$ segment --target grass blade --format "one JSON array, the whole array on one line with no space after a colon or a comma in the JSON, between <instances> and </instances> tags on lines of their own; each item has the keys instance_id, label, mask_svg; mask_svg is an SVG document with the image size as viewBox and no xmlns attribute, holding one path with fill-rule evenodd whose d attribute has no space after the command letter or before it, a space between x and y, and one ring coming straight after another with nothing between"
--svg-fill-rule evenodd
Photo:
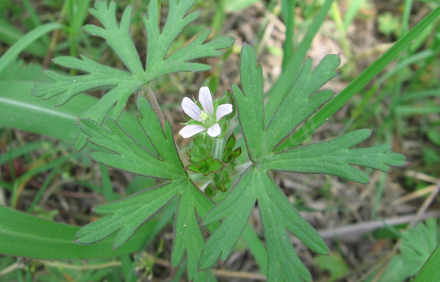
<instances>
[{"instance_id":1,"label":"grass blade","mask_svg":"<svg viewBox=\"0 0 440 282\"><path fill-rule=\"evenodd\" d=\"M34 217L28 214L0 205L0 238L0 253L7 255L12 255L22 257L56 260L67 259L76 259L99 258L112 257L133 252L137 250L142 246L146 236L152 231L157 222L151 221L145 223L127 244L113 252L112 244L114 235L96 244L90 245L85 245L73 244L72 242L79 227L48 221Z\"/></svg>"},{"instance_id":2,"label":"grass blade","mask_svg":"<svg viewBox=\"0 0 440 282\"><path fill-rule=\"evenodd\" d=\"M3 55L0 59L0 74L6 66L10 63L28 46L40 37L45 34L56 29L64 27L57 23L49 23L40 26L35 29L31 31L21 38L8 49Z\"/></svg>"},{"instance_id":3,"label":"grass blade","mask_svg":"<svg viewBox=\"0 0 440 282\"><path fill-rule=\"evenodd\" d=\"M29 81L0 81L0 121L0 125L6 126L34 133L48 136L70 142L74 141L80 130L76 125L78 116L97 102L96 98L86 95L81 95L72 100L61 108L55 108L55 100L45 100L29 95L36 83ZM135 139L149 149L152 149L151 144L143 132L135 117L127 113L123 113L118 123Z\"/></svg>"},{"instance_id":4,"label":"grass blade","mask_svg":"<svg viewBox=\"0 0 440 282\"><path fill-rule=\"evenodd\" d=\"M295 16L295 12L296 0L292 0L288 1L282 1L282 8L286 17L283 19L286 27L286 38L284 42L283 49L283 54L282 68L284 72L288 63L293 55L293 42L294 34Z\"/></svg>"},{"instance_id":5,"label":"grass blade","mask_svg":"<svg viewBox=\"0 0 440 282\"><path fill-rule=\"evenodd\" d=\"M9 22L2 18L0 18L0 41L10 45L14 44L16 42L25 35L22 31L14 26ZM44 57L47 51L47 49L41 42L35 41L24 50L38 57Z\"/></svg>"}]
</instances>

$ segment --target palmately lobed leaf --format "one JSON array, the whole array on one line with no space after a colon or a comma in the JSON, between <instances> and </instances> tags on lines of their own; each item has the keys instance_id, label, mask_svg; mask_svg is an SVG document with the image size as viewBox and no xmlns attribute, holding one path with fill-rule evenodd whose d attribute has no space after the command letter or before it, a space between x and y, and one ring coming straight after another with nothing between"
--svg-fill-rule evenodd
<instances>
[{"instance_id":1,"label":"palmately lobed leaf","mask_svg":"<svg viewBox=\"0 0 440 282\"><path fill-rule=\"evenodd\" d=\"M184 28L199 17L200 12L198 11L187 14L196 1L195 0L183 1L170 0L169 5L169 16L161 32L158 17L159 13L157 1L150 1L148 5L148 18L143 16L145 26L147 34L147 55L146 66L142 65L140 58L130 34L132 8L128 6L124 11L119 24L116 18L116 2L96 1L90 13L98 19L102 26L86 25L83 30L93 35L105 39L107 43L123 62L127 71L119 70L97 63L83 56L79 59L70 57L61 57L54 59L55 63L67 68L77 69L87 74L72 76L65 76L52 71L45 72L54 82L46 84L40 84L33 89L33 95L47 99L58 96L57 106L61 106L74 96L92 89L106 87L112 88L97 103L81 115L81 118L89 118L101 124L106 116L110 112L113 119L118 120L130 96L146 84L160 77L174 72L185 71L202 71L209 70L211 66L193 61L197 59L220 56L224 53L223 49L230 47L235 40L231 37L221 36L206 42L211 30L206 30L184 47L167 57L167 53L171 45ZM74 150L79 151L86 145L87 141L84 134L80 134L77 139Z\"/></svg>"},{"instance_id":2,"label":"palmately lobed leaf","mask_svg":"<svg viewBox=\"0 0 440 282\"><path fill-rule=\"evenodd\" d=\"M208 239L202 252L199 263L200 269L207 269L216 263L219 257L223 262L228 258L245 227L257 200L262 219L266 241L271 246L268 250L269 261L268 281L276 281L275 277L281 275L285 278L292 274L291 280L299 275L309 281L310 275L297 257L291 244L286 229L288 229L314 251L323 254L328 253L326 245L314 228L307 223L293 207L286 197L270 178L264 170L251 165L236 184L228 196L208 213L203 221L203 225L208 225L223 219L222 223Z\"/></svg>"},{"instance_id":3,"label":"palmately lobed leaf","mask_svg":"<svg viewBox=\"0 0 440 282\"><path fill-rule=\"evenodd\" d=\"M248 220L255 203L257 197L254 186L256 185L255 181L254 168L249 168L239 180L229 195L219 204L214 207L203 219L203 225L209 225L224 219L222 223L210 237L207 242L200 257L199 265L201 269L206 269L215 264L220 256L222 261L226 260L229 256L232 250L239 238Z\"/></svg>"},{"instance_id":4,"label":"palmately lobed leaf","mask_svg":"<svg viewBox=\"0 0 440 282\"><path fill-rule=\"evenodd\" d=\"M196 0L179 1L175 0L171 0L167 20L161 32L157 24L158 20L158 3L153 1L149 3L148 17L143 16L144 25L146 30L147 38L146 76L148 81L156 79L169 73L183 71L205 71L212 68L208 65L191 61L205 57L216 57L220 56L224 53L223 49L228 48L235 42L234 38L230 37L221 36L205 43L212 30L208 29L199 34L194 40L167 57L168 50L171 45L183 28L199 17L201 11L196 11L188 14L189 9L196 3Z\"/></svg>"},{"instance_id":5,"label":"palmately lobed leaf","mask_svg":"<svg viewBox=\"0 0 440 282\"><path fill-rule=\"evenodd\" d=\"M268 266L268 281L276 281L280 280L285 281L301 281L298 276L307 281L313 280L310 273L296 254L286 229L290 231L308 247L317 253L325 255L328 254L328 248L323 240L316 231L295 209L281 190L270 177L265 170L261 170L258 174L259 178L257 182L262 184L257 186L259 207L267 248L269 265Z\"/></svg>"},{"instance_id":6,"label":"palmately lobed leaf","mask_svg":"<svg viewBox=\"0 0 440 282\"><path fill-rule=\"evenodd\" d=\"M112 0L108 5L106 1L95 1L94 9L90 9L89 12L101 22L103 26L103 28L92 25L88 25L84 26L84 30L92 35L100 37L106 40L107 43L124 63L130 72L137 78L142 78L144 71L138 53L130 34L130 27L132 8L129 6L124 10L119 27L116 18L116 3Z\"/></svg>"},{"instance_id":7,"label":"palmately lobed leaf","mask_svg":"<svg viewBox=\"0 0 440 282\"><path fill-rule=\"evenodd\" d=\"M195 281L208 281L206 278L210 271L198 271L198 261L204 245L205 240L201 231L198 218L203 218L214 205L214 203L203 194L195 185L191 183L181 193L176 214L174 226L174 238L172 256L171 261L173 266L177 267L183 258L183 257L186 252L188 272L188 277L190 280L193 276Z\"/></svg>"},{"instance_id":8,"label":"palmately lobed leaf","mask_svg":"<svg viewBox=\"0 0 440 282\"><path fill-rule=\"evenodd\" d=\"M336 69L340 64L340 57L336 55L328 55L320 62L312 73L312 61L309 57L304 64L297 79L270 121L265 134L265 141L267 148L267 152L272 152L276 147L279 144L291 134L293 130L299 126L304 121L308 118L333 97L334 91L328 90L318 91L323 85L337 75Z\"/></svg>"},{"instance_id":9,"label":"palmately lobed leaf","mask_svg":"<svg viewBox=\"0 0 440 282\"><path fill-rule=\"evenodd\" d=\"M110 130L108 130L96 122L91 120L81 120L80 127L89 138L88 140L95 145L102 147L114 152L115 153L103 152L93 152L89 154L90 158L111 167L119 169L136 174L149 177L164 179L174 179L187 177L180 163L169 163L160 159L142 146L124 132L120 126L113 120L108 118L106 123Z\"/></svg>"},{"instance_id":10,"label":"palmately lobed leaf","mask_svg":"<svg viewBox=\"0 0 440 282\"><path fill-rule=\"evenodd\" d=\"M188 177L184 170L175 145L170 124L166 122L163 129L156 113L148 101L141 95L136 102L141 115L137 120L152 143L152 151L148 150L129 136L114 120L108 117L106 121L106 127L92 120L80 120L80 127L89 138L91 142L111 152L92 152L89 157L103 164L145 176L167 179L164 184L145 190L117 201L104 204L95 208L95 212L106 215L106 216L81 228L76 237L75 241L84 244L90 244L101 240L115 233L114 248L119 248L147 221L167 204L174 199L178 200L177 210L175 218L174 231L175 232L172 257L173 266L177 267L186 254L188 278L195 281L216 281L210 270L198 271L198 260L205 241L199 225L199 218L203 217L215 205L204 193L200 191Z\"/></svg>"},{"instance_id":11,"label":"palmately lobed leaf","mask_svg":"<svg viewBox=\"0 0 440 282\"><path fill-rule=\"evenodd\" d=\"M56 81L55 83L43 84L36 85L31 94L37 97L41 97L44 99L49 99L56 96L61 95L56 104L59 107L76 95L95 88L106 86L123 86L130 89L131 93L141 87L143 83L138 81L129 73L106 66L95 62L81 55L81 59L70 57L59 57L53 60L55 63L68 68L76 69L89 73L84 75L74 76L64 76L52 71L45 71L45 74L50 78Z\"/></svg>"},{"instance_id":12,"label":"palmately lobed leaf","mask_svg":"<svg viewBox=\"0 0 440 282\"><path fill-rule=\"evenodd\" d=\"M124 244L136 231L144 223L176 196L183 187L183 180L171 182L167 184L151 188L125 198L96 207L94 211L101 214L110 214L81 228L76 235L75 241L84 244L89 244L97 242L105 238L118 231L113 245L114 249L118 248Z\"/></svg>"},{"instance_id":13,"label":"palmately lobed leaf","mask_svg":"<svg viewBox=\"0 0 440 282\"><path fill-rule=\"evenodd\" d=\"M138 117L138 121L145 133L147 135L153 146L157 152L157 156L164 160L166 162L174 165L178 170L183 171L183 165L180 158L176 147L174 142L172 129L170 123L168 122L165 123L165 128L158 126L160 122L159 118L156 113L153 109L150 103L146 98L139 96L137 100L137 106L142 115ZM181 175L186 177L186 173L182 172Z\"/></svg>"},{"instance_id":14,"label":"palmately lobed leaf","mask_svg":"<svg viewBox=\"0 0 440 282\"><path fill-rule=\"evenodd\" d=\"M261 158L266 151L266 146L264 142L264 118L263 95L262 72L261 65L258 65L251 46L247 44L245 44L242 50L240 64L240 74L243 91L235 84L232 85L233 96L236 103L240 123L247 146L250 159L256 162Z\"/></svg>"},{"instance_id":15,"label":"palmately lobed leaf","mask_svg":"<svg viewBox=\"0 0 440 282\"><path fill-rule=\"evenodd\" d=\"M215 264L219 256L223 262L227 259L245 226L256 200L259 208L268 252L268 281L311 281L312 277L297 255L290 241L287 229L314 251L323 255L329 253L325 243L313 227L302 218L268 174L268 170L277 170L307 173L325 173L364 183L368 182L368 176L352 165L364 166L387 171L390 166L401 166L407 163L404 156L389 151L390 145L383 145L367 148L351 148L370 136L372 130L365 129L352 132L330 141L293 148L276 153L275 149L298 125L306 120L333 96L333 92L328 90L319 91L323 84L336 75L336 68L340 62L339 56L331 55L323 59L312 73L311 69L312 65L310 59L305 62L297 80L274 115L267 128L265 129L261 66L257 66L255 52L250 45L244 44L240 60L240 67L242 90L236 85L231 86L248 154L252 163L237 182L227 197L209 212L203 221L204 225L220 220L223 222L208 239L202 252L199 264L203 270Z\"/></svg>"},{"instance_id":16,"label":"palmately lobed leaf","mask_svg":"<svg viewBox=\"0 0 440 282\"><path fill-rule=\"evenodd\" d=\"M386 172L390 170L390 166L402 166L407 164L405 157L399 154L390 152L391 146L386 144L373 147L348 149L367 139L371 134L371 130L367 129L362 129L344 135L330 141L317 143L304 146L283 151L279 153L271 154L264 157L263 163L262 167L272 170L277 170L300 173L320 173L338 176L353 181L361 183L369 183L368 176L360 170L353 167L352 165L363 166L381 170Z\"/></svg>"}]
</instances>

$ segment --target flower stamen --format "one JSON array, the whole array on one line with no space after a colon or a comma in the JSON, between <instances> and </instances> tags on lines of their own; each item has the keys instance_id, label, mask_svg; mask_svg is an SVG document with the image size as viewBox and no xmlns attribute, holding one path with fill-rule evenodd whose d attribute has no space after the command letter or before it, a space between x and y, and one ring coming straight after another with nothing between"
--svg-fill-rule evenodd
<instances>
[{"instance_id":1,"label":"flower stamen","mask_svg":"<svg viewBox=\"0 0 440 282\"><path fill-rule=\"evenodd\" d=\"M201 118L203 123L205 123L205 122L209 117L208 113L207 113L203 111L200 113L200 118Z\"/></svg>"}]
</instances>

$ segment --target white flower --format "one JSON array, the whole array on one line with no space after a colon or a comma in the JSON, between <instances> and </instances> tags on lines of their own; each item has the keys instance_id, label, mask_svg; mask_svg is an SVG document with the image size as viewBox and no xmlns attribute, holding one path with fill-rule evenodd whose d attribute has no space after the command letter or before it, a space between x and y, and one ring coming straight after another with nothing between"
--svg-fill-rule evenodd
<instances>
[{"instance_id":1,"label":"white flower","mask_svg":"<svg viewBox=\"0 0 440 282\"><path fill-rule=\"evenodd\" d=\"M198 133L205 131L212 137L216 137L221 134L221 129L218 123L221 118L233 111L232 104L223 104L219 106L215 109L212 99L210 91L208 87L202 87L199 91L199 101L202 106L203 111L190 99L185 97L182 102L182 108L185 113L194 120L201 124L193 124L187 125L178 133L184 138L188 138Z\"/></svg>"}]
</instances>

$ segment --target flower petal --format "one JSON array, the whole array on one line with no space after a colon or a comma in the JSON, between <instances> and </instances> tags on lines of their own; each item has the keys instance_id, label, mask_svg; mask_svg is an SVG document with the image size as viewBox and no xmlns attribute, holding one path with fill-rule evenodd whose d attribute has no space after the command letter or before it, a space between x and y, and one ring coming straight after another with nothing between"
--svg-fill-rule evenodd
<instances>
[{"instance_id":1,"label":"flower petal","mask_svg":"<svg viewBox=\"0 0 440 282\"><path fill-rule=\"evenodd\" d=\"M224 116L231 113L233 111L233 107L232 104L222 104L217 108L216 115L216 120L217 122Z\"/></svg>"},{"instance_id":2,"label":"flower petal","mask_svg":"<svg viewBox=\"0 0 440 282\"><path fill-rule=\"evenodd\" d=\"M207 130L208 135L212 137L216 137L221 134L221 129L218 123L216 123Z\"/></svg>"},{"instance_id":3,"label":"flower petal","mask_svg":"<svg viewBox=\"0 0 440 282\"><path fill-rule=\"evenodd\" d=\"M186 97L182 100L182 108L185 113L193 119L198 121L202 123L202 119L200 118L201 110L192 100Z\"/></svg>"},{"instance_id":4,"label":"flower petal","mask_svg":"<svg viewBox=\"0 0 440 282\"><path fill-rule=\"evenodd\" d=\"M196 134L206 130L206 128L201 125L187 125L179 131L179 134L184 138L188 138Z\"/></svg>"},{"instance_id":5,"label":"flower petal","mask_svg":"<svg viewBox=\"0 0 440 282\"><path fill-rule=\"evenodd\" d=\"M214 114L214 108L210 91L208 87L201 87L199 91L199 101L201 104L205 112L210 115Z\"/></svg>"}]
</instances>

